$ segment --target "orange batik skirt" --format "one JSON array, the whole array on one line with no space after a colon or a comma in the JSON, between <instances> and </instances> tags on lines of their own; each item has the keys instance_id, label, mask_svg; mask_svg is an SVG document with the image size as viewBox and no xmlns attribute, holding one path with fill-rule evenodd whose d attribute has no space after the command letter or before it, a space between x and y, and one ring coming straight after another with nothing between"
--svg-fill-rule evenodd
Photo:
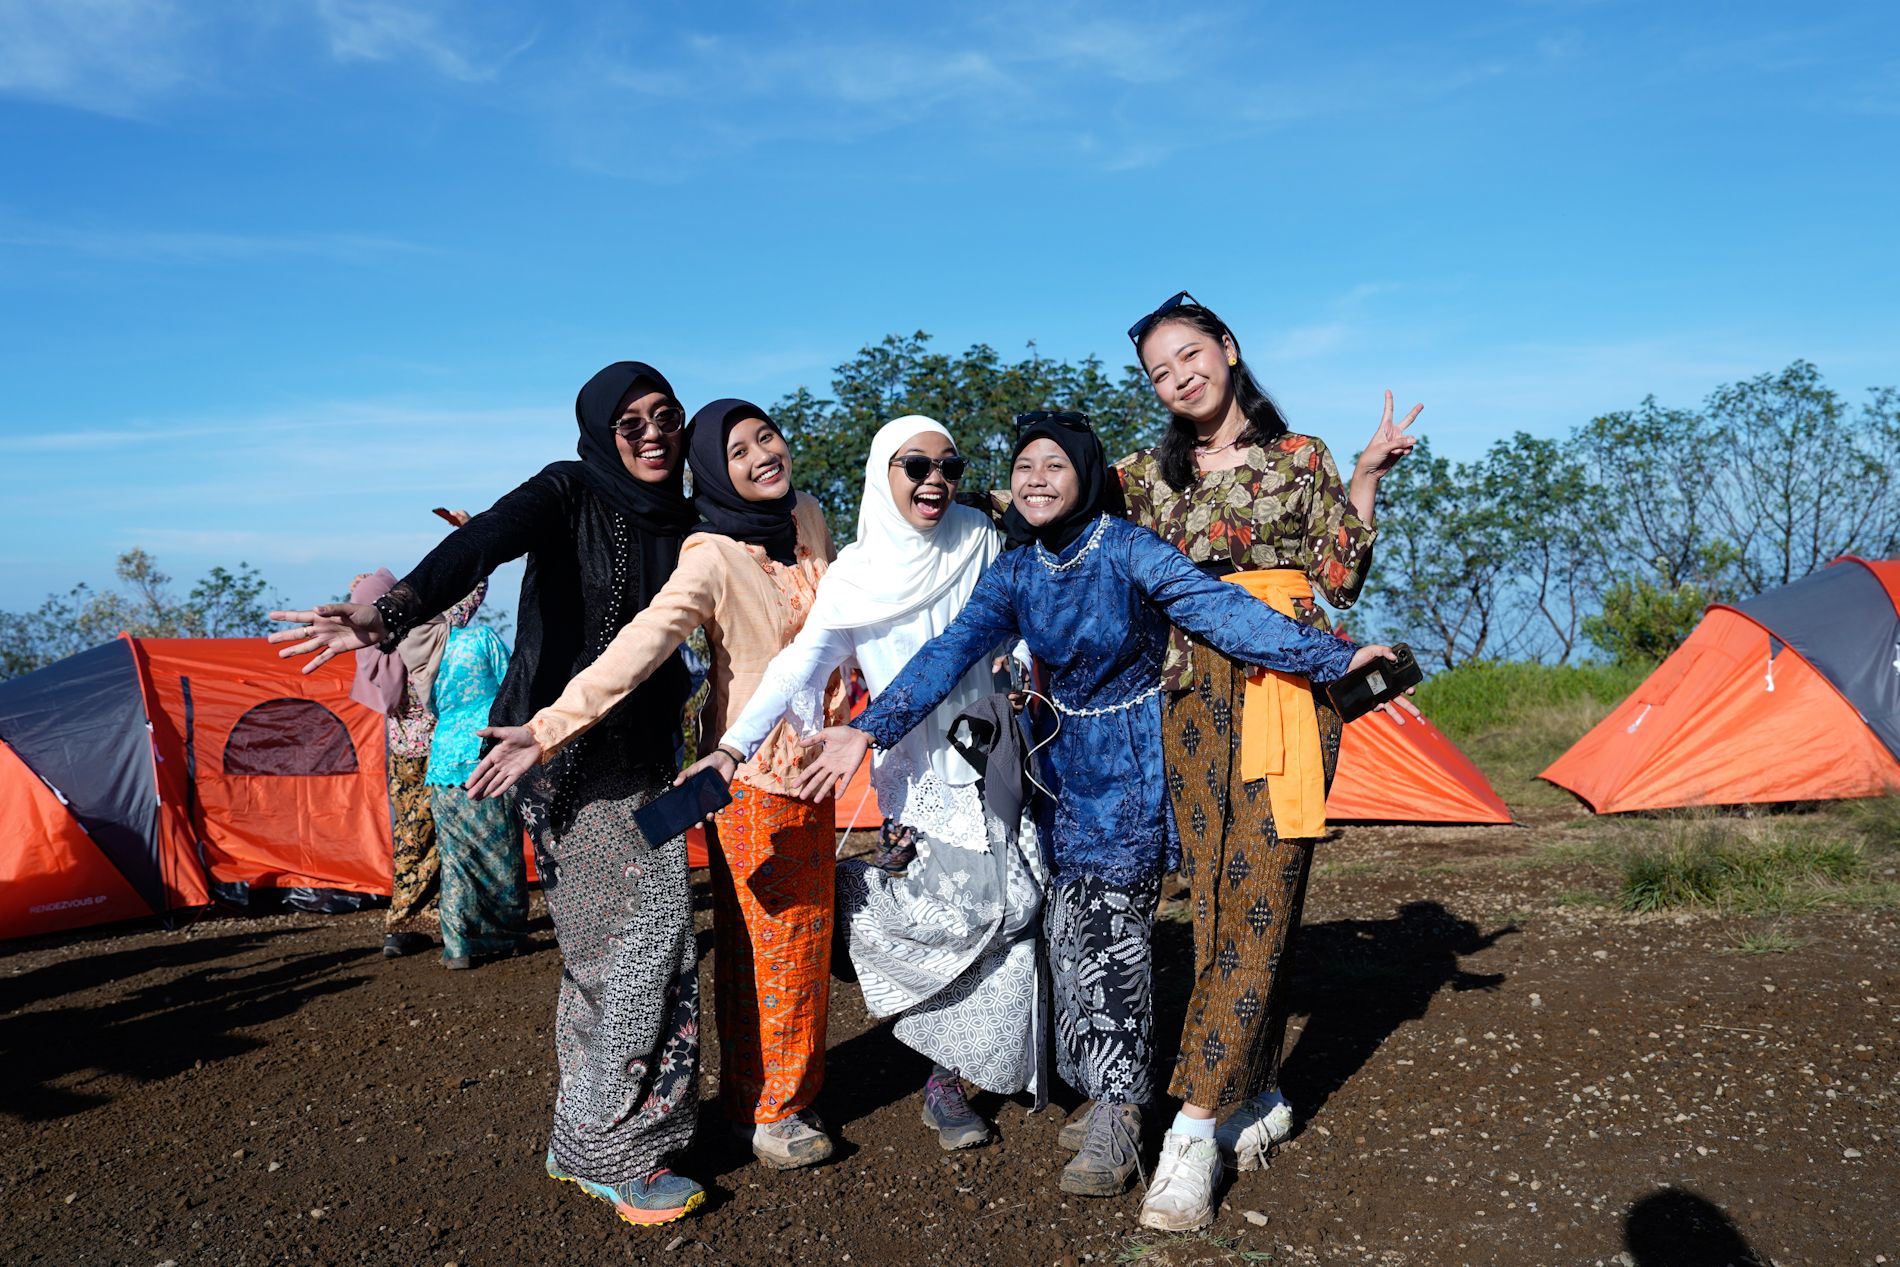
<instances>
[{"instance_id":1,"label":"orange batik skirt","mask_svg":"<svg viewBox=\"0 0 1900 1267\"><path fill-rule=\"evenodd\" d=\"M709 849L713 880L715 1009L720 1048L720 1097L730 1119L740 1123L772 1123L810 1106L823 1081L834 899L835 809L831 799L816 805L733 782L734 802L716 816L717 846Z\"/></svg>"}]
</instances>

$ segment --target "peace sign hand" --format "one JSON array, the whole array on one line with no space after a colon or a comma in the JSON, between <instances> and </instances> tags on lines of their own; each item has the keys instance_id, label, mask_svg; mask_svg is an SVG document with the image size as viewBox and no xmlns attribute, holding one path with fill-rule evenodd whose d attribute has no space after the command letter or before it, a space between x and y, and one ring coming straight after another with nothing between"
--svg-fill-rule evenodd
<instances>
[{"instance_id":1,"label":"peace sign hand","mask_svg":"<svg viewBox=\"0 0 1900 1267\"><path fill-rule=\"evenodd\" d=\"M1384 392L1384 408L1382 417L1374 436L1359 456L1355 475L1368 477L1375 481L1391 471L1418 443L1418 437L1408 434L1406 430L1419 415L1424 407L1422 403L1414 405L1402 421L1394 425L1394 399L1391 390Z\"/></svg>"}]
</instances>

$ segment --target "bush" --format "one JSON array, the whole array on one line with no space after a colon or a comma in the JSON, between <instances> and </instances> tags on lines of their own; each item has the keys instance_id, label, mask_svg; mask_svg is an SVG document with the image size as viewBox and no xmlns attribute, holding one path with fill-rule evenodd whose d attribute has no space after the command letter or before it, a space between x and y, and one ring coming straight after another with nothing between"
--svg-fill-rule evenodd
<instances>
[{"instance_id":1,"label":"bush","mask_svg":"<svg viewBox=\"0 0 1900 1267\"><path fill-rule=\"evenodd\" d=\"M1710 598L1701 587L1687 583L1666 590L1643 580L1626 580L1614 583L1603 593L1601 612L1583 620L1583 635L1621 664L1654 665L1678 648L1696 626Z\"/></svg>"}]
</instances>

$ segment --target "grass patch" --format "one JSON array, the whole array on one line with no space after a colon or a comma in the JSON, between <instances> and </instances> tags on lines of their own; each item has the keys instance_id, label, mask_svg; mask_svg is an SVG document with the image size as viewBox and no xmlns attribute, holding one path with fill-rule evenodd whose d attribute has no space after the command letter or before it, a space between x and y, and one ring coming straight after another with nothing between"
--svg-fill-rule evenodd
<instances>
[{"instance_id":1,"label":"grass patch","mask_svg":"<svg viewBox=\"0 0 1900 1267\"><path fill-rule=\"evenodd\" d=\"M1617 901L1624 910L1644 912L1693 907L1730 911L1788 912L1842 902L1885 901L1896 886L1882 882L1900 848L1900 806L1889 798L1871 803L1845 803L1814 814L1737 817L1698 812L1661 819L1653 839L1628 847L1623 855Z\"/></svg>"},{"instance_id":2,"label":"grass patch","mask_svg":"<svg viewBox=\"0 0 1900 1267\"><path fill-rule=\"evenodd\" d=\"M1535 714L1554 711L1575 716L1594 715L1598 720L1632 691L1653 670L1653 666L1602 664L1551 666L1525 662L1499 662L1467 665L1432 676L1418 688L1417 702L1438 727L1461 745L1503 728L1519 726ZM1581 729L1567 739L1565 746L1581 734Z\"/></svg>"},{"instance_id":3,"label":"grass patch","mask_svg":"<svg viewBox=\"0 0 1900 1267\"><path fill-rule=\"evenodd\" d=\"M1418 689L1419 707L1470 756L1509 805L1530 807L1575 804L1570 794L1538 780L1536 776L1628 695L1651 672L1651 666L1594 664L1555 666L1511 662L1466 665L1431 677Z\"/></svg>"},{"instance_id":4,"label":"grass patch","mask_svg":"<svg viewBox=\"0 0 1900 1267\"><path fill-rule=\"evenodd\" d=\"M1798 938L1788 933L1777 924L1766 928L1739 933L1731 939L1731 944L1723 953L1742 955L1758 955L1790 953L1808 944L1807 939Z\"/></svg>"}]
</instances>

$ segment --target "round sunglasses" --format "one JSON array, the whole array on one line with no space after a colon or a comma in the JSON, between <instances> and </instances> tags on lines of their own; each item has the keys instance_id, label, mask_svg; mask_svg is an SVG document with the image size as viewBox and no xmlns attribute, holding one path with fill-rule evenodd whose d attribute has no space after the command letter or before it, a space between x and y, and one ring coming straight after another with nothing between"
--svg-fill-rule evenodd
<instances>
[{"instance_id":1,"label":"round sunglasses","mask_svg":"<svg viewBox=\"0 0 1900 1267\"><path fill-rule=\"evenodd\" d=\"M945 480L950 483L957 483L966 471L968 463L964 457L955 455L933 459L921 455L913 454L892 459L891 464L901 466L905 474L912 482L921 484L928 478L933 468L941 472Z\"/></svg>"},{"instance_id":2,"label":"round sunglasses","mask_svg":"<svg viewBox=\"0 0 1900 1267\"><path fill-rule=\"evenodd\" d=\"M621 438L630 441L641 438L650 426L654 428L662 435L675 434L682 430L687 420L683 412L676 408L662 406L654 411L649 421L629 416L615 422L613 429Z\"/></svg>"}]
</instances>

